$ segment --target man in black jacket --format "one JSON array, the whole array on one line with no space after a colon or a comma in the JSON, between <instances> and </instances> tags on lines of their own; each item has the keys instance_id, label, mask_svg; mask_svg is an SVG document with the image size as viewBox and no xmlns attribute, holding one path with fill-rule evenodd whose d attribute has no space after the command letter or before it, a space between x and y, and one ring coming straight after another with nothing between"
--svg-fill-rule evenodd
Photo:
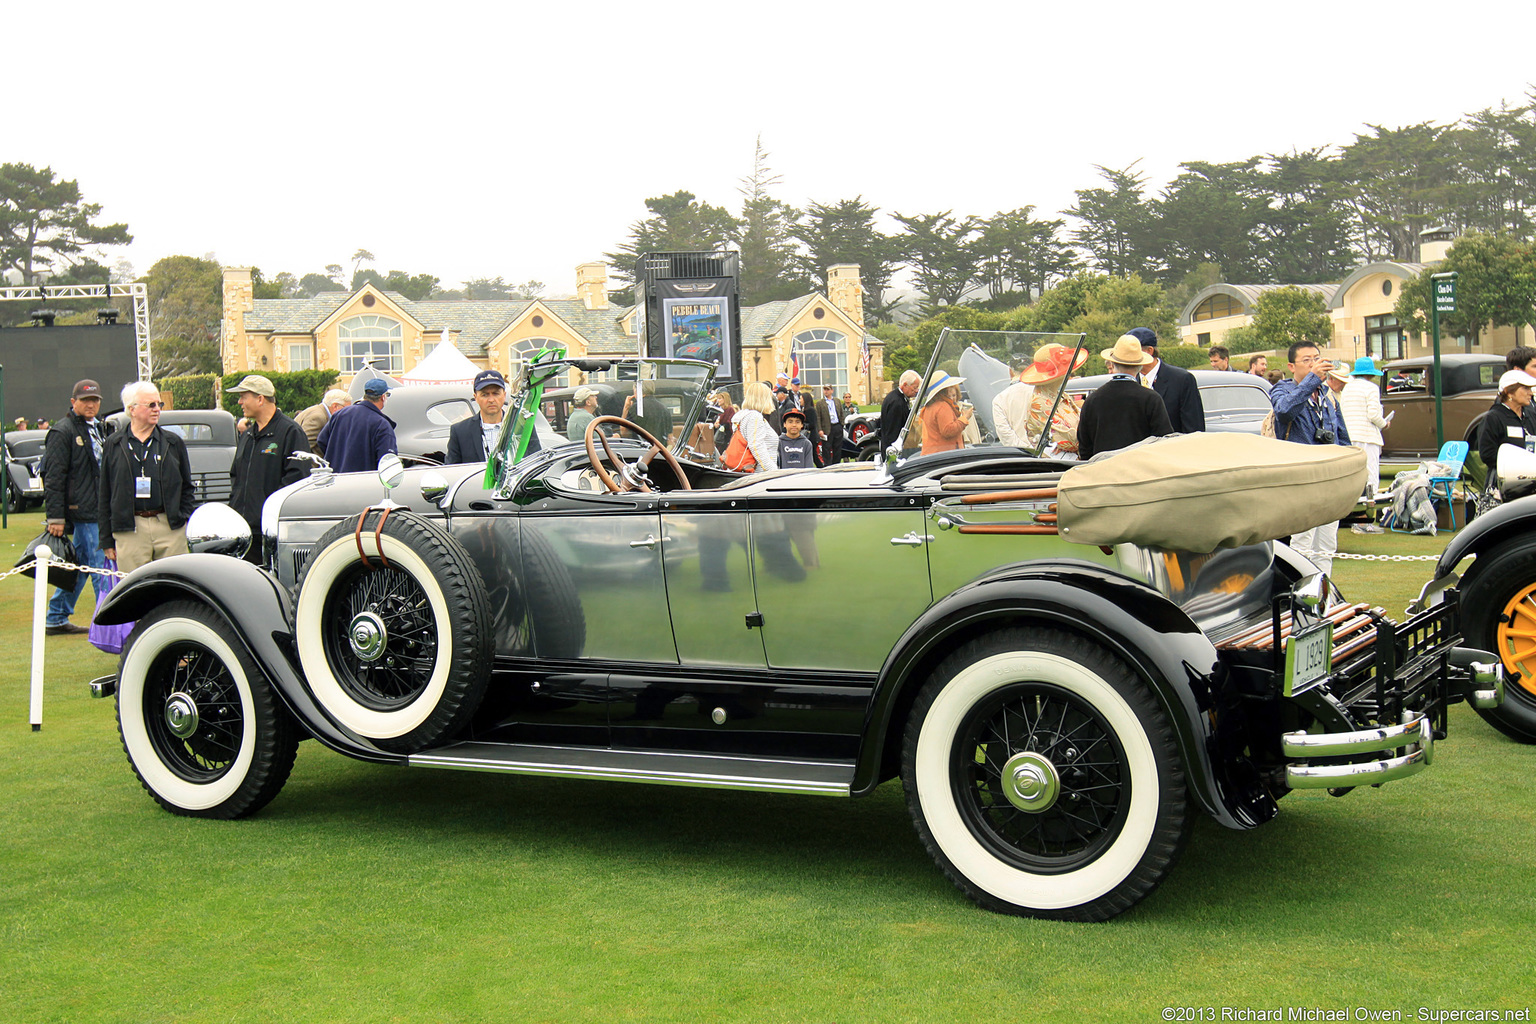
<instances>
[{"instance_id":1,"label":"man in black jacket","mask_svg":"<svg viewBox=\"0 0 1536 1024\"><path fill-rule=\"evenodd\" d=\"M1077 431L1079 459L1087 460L1100 453L1120 449L1151 437L1171 433L1167 411L1161 399L1142 383L1141 372L1153 359L1143 351L1139 339L1131 332L1117 340L1113 349L1101 351L1112 378L1088 395L1083 404Z\"/></svg>"},{"instance_id":2,"label":"man in black jacket","mask_svg":"<svg viewBox=\"0 0 1536 1024\"><path fill-rule=\"evenodd\" d=\"M128 572L157 559L187 552L185 524L196 504L188 456L183 438L158 426L162 405L156 385L140 380L125 386L121 396L129 419L126 428L112 435L103 446L97 513L101 545L108 559L116 559L121 570Z\"/></svg>"},{"instance_id":3,"label":"man in black jacket","mask_svg":"<svg viewBox=\"0 0 1536 1024\"><path fill-rule=\"evenodd\" d=\"M921 375L912 369L903 372L898 381L898 385L889 392L882 401L879 424L880 440L879 462L885 460L887 451L896 441L907 421L911 400L917 394L921 381Z\"/></svg>"},{"instance_id":4,"label":"man in black jacket","mask_svg":"<svg viewBox=\"0 0 1536 1024\"><path fill-rule=\"evenodd\" d=\"M106 425L97 419L101 403L101 390L97 381L86 379L74 384L70 411L50 428L45 441L44 486L47 532L56 538L71 533L78 563L98 568L103 566L97 523L98 484L101 450L106 438ZM69 621L88 576L82 572L74 591L55 590L46 612L45 631L46 635L85 634L89 629ZM105 592L105 577L92 575L98 601Z\"/></svg>"},{"instance_id":5,"label":"man in black jacket","mask_svg":"<svg viewBox=\"0 0 1536 1024\"><path fill-rule=\"evenodd\" d=\"M292 456L310 451L309 439L303 428L279 410L274 400L275 390L270 379L251 373L227 391L238 395L237 400L250 425L239 437L232 467L232 491L230 504L251 525L252 543L245 556L247 561L262 565L261 511L266 499L277 490L302 478L307 472L307 463Z\"/></svg>"},{"instance_id":6,"label":"man in black jacket","mask_svg":"<svg viewBox=\"0 0 1536 1024\"><path fill-rule=\"evenodd\" d=\"M1173 432L1181 434L1205 431L1205 416L1200 391L1192 373L1185 369L1161 361L1157 353L1158 339L1150 328L1138 327L1128 331L1127 335L1136 338L1144 352L1152 357L1152 361L1143 371L1154 391L1163 399Z\"/></svg>"}]
</instances>

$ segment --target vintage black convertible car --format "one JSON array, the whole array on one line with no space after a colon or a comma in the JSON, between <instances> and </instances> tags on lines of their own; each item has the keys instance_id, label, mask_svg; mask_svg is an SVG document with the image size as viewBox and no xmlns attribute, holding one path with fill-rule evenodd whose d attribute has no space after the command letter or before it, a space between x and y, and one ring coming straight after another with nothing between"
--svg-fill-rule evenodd
<instances>
[{"instance_id":1,"label":"vintage black convertible car","mask_svg":"<svg viewBox=\"0 0 1536 1024\"><path fill-rule=\"evenodd\" d=\"M1072 467L1018 448L983 445L885 463L739 476L673 456L703 407L713 368L700 362L572 360L535 365L491 464L310 477L271 498L263 516L266 568L203 552L153 562L132 574L102 602L98 622L137 621L116 676L95 688L115 695L123 747L149 795L173 813L227 819L257 812L283 788L302 737L363 760L396 765L851 797L899 777L921 842L964 894L993 911L1082 920L1114 917L1150 893L1171 869L1199 813L1237 830L1266 823L1290 789L1374 786L1424 769L1454 700L1497 706L1503 681L1478 652L1460 647L1455 592L1400 626L1376 609L1343 601L1309 563L1270 540L1195 554L1122 543L1074 543L1054 507ZM524 455L516 427L539 402L539 380L554 367L629 393L635 421L595 421L585 440ZM1002 366L1050 337L951 332L940 341L929 373ZM240 551L239 519L210 527L214 507L188 530L194 549Z\"/></svg>"}]
</instances>

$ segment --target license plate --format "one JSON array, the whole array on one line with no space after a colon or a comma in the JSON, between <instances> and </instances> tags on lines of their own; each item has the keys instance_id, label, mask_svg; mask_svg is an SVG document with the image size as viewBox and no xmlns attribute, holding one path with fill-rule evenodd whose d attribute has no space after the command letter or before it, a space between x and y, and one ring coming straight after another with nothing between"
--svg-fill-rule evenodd
<instances>
[{"instance_id":1,"label":"license plate","mask_svg":"<svg viewBox=\"0 0 1536 1024\"><path fill-rule=\"evenodd\" d=\"M42 480L38 477L29 477L28 481L27 490L42 490Z\"/></svg>"},{"instance_id":2,"label":"license plate","mask_svg":"<svg viewBox=\"0 0 1536 1024\"><path fill-rule=\"evenodd\" d=\"M1286 654L1283 694L1288 697L1317 683L1331 673L1332 639L1333 626L1331 622L1325 622L1287 638L1285 650Z\"/></svg>"}]
</instances>

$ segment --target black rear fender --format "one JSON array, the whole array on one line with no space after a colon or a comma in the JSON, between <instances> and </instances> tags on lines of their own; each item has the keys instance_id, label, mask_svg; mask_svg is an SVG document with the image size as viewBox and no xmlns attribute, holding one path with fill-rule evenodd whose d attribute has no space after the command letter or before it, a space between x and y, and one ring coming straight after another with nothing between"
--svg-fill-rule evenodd
<instances>
[{"instance_id":1,"label":"black rear fender","mask_svg":"<svg viewBox=\"0 0 1536 1024\"><path fill-rule=\"evenodd\" d=\"M1106 571L1083 565L1029 565L1002 569L965 586L930 607L901 637L883 666L862 738L853 792L860 796L897 772L904 724L919 688L949 651L974 636L1013 625L1044 624L1072 631L1104 645L1131 666L1151 689L1174 728L1193 799L1223 825L1239 829L1255 827L1276 814L1274 801L1253 778L1213 762L1215 723L1226 672L1211 642L1182 610L1149 587Z\"/></svg>"},{"instance_id":2,"label":"black rear fender","mask_svg":"<svg viewBox=\"0 0 1536 1024\"><path fill-rule=\"evenodd\" d=\"M296 720L315 738L337 751L366 760L404 764L405 757L380 750L370 742L336 726L319 710L303 681L292 639L292 606L286 591L271 574L248 562L223 555L187 554L154 561L132 573L109 593L98 607L94 620L106 625L134 621L167 601L191 599L210 608L233 628L251 661L273 687Z\"/></svg>"},{"instance_id":3,"label":"black rear fender","mask_svg":"<svg viewBox=\"0 0 1536 1024\"><path fill-rule=\"evenodd\" d=\"M1467 557L1478 555L1496 548L1512 538L1529 537L1536 528L1536 495L1507 502L1474 519L1451 539L1436 564L1434 578L1438 580L1451 572L1460 561Z\"/></svg>"}]
</instances>

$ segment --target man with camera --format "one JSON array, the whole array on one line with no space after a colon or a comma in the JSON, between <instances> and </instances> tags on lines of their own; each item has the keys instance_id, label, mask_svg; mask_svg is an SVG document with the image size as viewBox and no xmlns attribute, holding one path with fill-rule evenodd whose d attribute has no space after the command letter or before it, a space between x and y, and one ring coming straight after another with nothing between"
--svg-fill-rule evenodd
<instances>
[{"instance_id":1,"label":"man with camera","mask_svg":"<svg viewBox=\"0 0 1536 1024\"><path fill-rule=\"evenodd\" d=\"M1326 381L1335 364L1322 356L1317 344L1303 341L1291 345L1288 351L1288 365L1292 379L1279 381L1269 392L1274 412L1275 436L1280 439L1305 444L1335 444L1348 447L1352 444L1339 407ZM1322 572L1331 574L1333 556L1337 550L1337 521L1294 535L1290 546L1311 560Z\"/></svg>"}]
</instances>

